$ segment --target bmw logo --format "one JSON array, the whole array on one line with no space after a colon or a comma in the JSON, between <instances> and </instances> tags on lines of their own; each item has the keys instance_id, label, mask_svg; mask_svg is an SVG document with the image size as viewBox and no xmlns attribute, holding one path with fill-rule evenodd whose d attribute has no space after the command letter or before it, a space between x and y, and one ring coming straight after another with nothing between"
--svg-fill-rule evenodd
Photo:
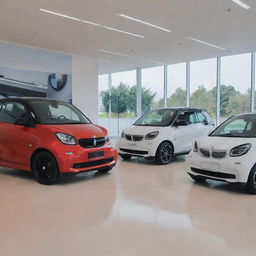
<instances>
[{"instance_id":1,"label":"bmw logo","mask_svg":"<svg viewBox=\"0 0 256 256\"><path fill-rule=\"evenodd\" d=\"M56 73L51 73L50 75L49 73L48 80L48 84L55 90L59 91L63 89L66 84L67 80L67 76L66 74Z\"/></svg>"}]
</instances>

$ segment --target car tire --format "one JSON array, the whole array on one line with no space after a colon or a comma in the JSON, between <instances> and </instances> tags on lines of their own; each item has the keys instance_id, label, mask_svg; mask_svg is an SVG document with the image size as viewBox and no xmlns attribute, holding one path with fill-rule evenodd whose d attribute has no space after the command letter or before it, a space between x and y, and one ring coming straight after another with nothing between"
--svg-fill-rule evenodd
<instances>
[{"instance_id":1,"label":"car tire","mask_svg":"<svg viewBox=\"0 0 256 256\"><path fill-rule=\"evenodd\" d=\"M122 159L126 160L130 160L132 156L127 154L118 154L120 155Z\"/></svg>"},{"instance_id":2,"label":"car tire","mask_svg":"<svg viewBox=\"0 0 256 256\"><path fill-rule=\"evenodd\" d=\"M111 167L109 167L103 168L99 170L98 169L98 173L100 173L104 174L110 172L112 170L113 166Z\"/></svg>"},{"instance_id":3,"label":"car tire","mask_svg":"<svg viewBox=\"0 0 256 256\"><path fill-rule=\"evenodd\" d=\"M60 175L59 170L58 164L54 156L50 153L46 151L41 151L35 155L32 161L32 170L33 174L37 180L40 184L49 185L56 183Z\"/></svg>"},{"instance_id":4,"label":"car tire","mask_svg":"<svg viewBox=\"0 0 256 256\"><path fill-rule=\"evenodd\" d=\"M199 183L204 182L205 182L207 178L201 176L195 175L189 173L190 177L196 182L201 182Z\"/></svg>"},{"instance_id":5,"label":"car tire","mask_svg":"<svg viewBox=\"0 0 256 256\"><path fill-rule=\"evenodd\" d=\"M174 152L172 144L168 142L164 142L160 144L157 150L155 158L155 162L160 165L164 165L168 164L172 161Z\"/></svg>"},{"instance_id":6,"label":"car tire","mask_svg":"<svg viewBox=\"0 0 256 256\"><path fill-rule=\"evenodd\" d=\"M247 186L247 190L252 194L256 194L256 164L252 169L248 177L247 185L245 186Z\"/></svg>"}]
</instances>

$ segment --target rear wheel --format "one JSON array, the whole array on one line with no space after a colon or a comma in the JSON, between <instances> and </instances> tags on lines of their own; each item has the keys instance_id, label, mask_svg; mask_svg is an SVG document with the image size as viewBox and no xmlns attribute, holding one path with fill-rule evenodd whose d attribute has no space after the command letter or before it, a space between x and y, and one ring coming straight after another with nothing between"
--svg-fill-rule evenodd
<instances>
[{"instance_id":1,"label":"rear wheel","mask_svg":"<svg viewBox=\"0 0 256 256\"><path fill-rule=\"evenodd\" d=\"M202 182L206 181L206 178L201 176L197 176L189 173L189 174L194 181L198 182Z\"/></svg>"},{"instance_id":2,"label":"rear wheel","mask_svg":"<svg viewBox=\"0 0 256 256\"><path fill-rule=\"evenodd\" d=\"M164 142L160 144L157 150L155 159L156 163L161 165L165 165L171 162L173 158L173 152L174 154L173 146L168 142Z\"/></svg>"},{"instance_id":3,"label":"rear wheel","mask_svg":"<svg viewBox=\"0 0 256 256\"><path fill-rule=\"evenodd\" d=\"M42 151L38 153L37 153L34 158L32 162L32 171L38 182L45 185L49 185L53 184L58 180L59 176L59 170L58 165L56 160L52 154L46 151Z\"/></svg>"},{"instance_id":4,"label":"rear wheel","mask_svg":"<svg viewBox=\"0 0 256 256\"><path fill-rule=\"evenodd\" d=\"M248 191L252 194L256 194L256 166L254 166L251 171L249 175L247 183L247 187Z\"/></svg>"},{"instance_id":5,"label":"rear wheel","mask_svg":"<svg viewBox=\"0 0 256 256\"><path fill-rule=\"evenodd\" d=\"M126 160L130 160L132 156L127 154L118 154L120 155L122 159Z\"/></svg>"}]
</instances>

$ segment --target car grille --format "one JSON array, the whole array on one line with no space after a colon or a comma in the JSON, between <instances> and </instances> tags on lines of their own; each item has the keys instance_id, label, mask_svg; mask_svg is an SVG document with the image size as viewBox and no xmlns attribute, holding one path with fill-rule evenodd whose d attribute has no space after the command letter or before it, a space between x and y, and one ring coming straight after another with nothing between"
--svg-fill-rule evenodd
<instances>
[{"instance_id":1,"label":"car grille","mask_svg":"<svg viewBox=\"0 0 256 256\"><path fill-rule=\"evenodd\" d=\"M215 150L211 152L209 150L200 148L200 152L204 157L208 157L208 159L211 155L212 158L222 159L220 158L225 158L226 156L226 151L219 150L217 151Z\"/></svg>"},{"instance_id":2,"label":"car grille","mask_svg":"<svg viewBox=\"0 0 256 256\"><path fill-rule=\"evenodd\" d=\"M228 173L216 172L211 171L195 168L192 167L191 170L196 173L204 175L209 176L216 178L230 179L234 179L237 177L233 174Z\"/></svg>"},{"instance_id":3,"label":"car grille","mask_svg":"<svg viewBox=\"0 0 256 256\"><path fill-rule=\"evenodd\" d=\"M126 140L133 141L142 141L143 140L143 136L141 135L130 135L126 134L125 136Z\"/></svg>"},{"instance_id":4,"label":"car grille","mask_svg":"<svg viewBox=\"0 0 256 256\"><path fill-rule=\"evenodd\" d=\"M200 149L201 154L206 157L210 157L210 152L209 151L204 149Z\"/></svg>"},{"instance_id":5,"label":"car grille","mask_svg":"<svg viewBox=\"0 0 256 256\"><path fill-rule=\"evenodd\" d=\"M83 138L78 140L80 141L78 141L81 147L88 148L92 148L99 147L103 146L106 142L106 141L105 137L101 137L99 138Z\"/></svg>"},{"instance_id":6,"label":"car grille","mask_svg":"<svg viewBox=\"0 0 256 256\"><path fill-rule=\"evenodd\" d=\"M144 155L148 154L148 151L134 150L130 149L120 148L120 150L127 153L134 154Z\"/></svg>"},{"instance_id":7,"label":"car grille","mask_svg":"<svg viewBox=\"0 0 256 256\"><path fill-rule=\"evenodd\" d=\"M108 158L106 159L97 160L93 161L90 161L82 163L77 163L73 165L73 168L83 168L94 167L100 165L109 163L113 161L115 159L113 158Z\"/></svg>"},{"instance_id":8,"label":"car grille","mask_svg":"<svg viewBox=\"0 0 256 256\"><path fill-rule=\"evenodd\" d=\"M226 151L213 151L212 153L212 157L215 158L224 158L226 155Z\"/></svg>"}]
</instances>

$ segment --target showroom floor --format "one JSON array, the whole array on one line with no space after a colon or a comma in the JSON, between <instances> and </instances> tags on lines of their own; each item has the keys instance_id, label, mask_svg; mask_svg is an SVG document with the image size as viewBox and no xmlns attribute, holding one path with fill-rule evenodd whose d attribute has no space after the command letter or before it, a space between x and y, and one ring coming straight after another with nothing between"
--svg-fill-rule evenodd
<instances>
[{"instance_id":1,"label":"showroom floor","mask_svg":"<svg viewBox=\"0 0 256 256\"><path fill-rule=\"evenodd\" d=\"M256 196L248 195L243 188L237 188L224 183L218 183L211 181L202 185L194 184L185 172L184 167L184 157L179 157L172 163L166 166L157 166L143 159L133 159L129 162L120 161L111 174L99 175L93 173L62 179L58 185L44 186L37 183L28 173L0 168L0 251L0 255L11 256L59 256L71 255L75 256L86 255L90 256L107 255L129 256L196 255L255 255L256 247L255 241L256 227Z\"/></svg>"}]
</instances>

